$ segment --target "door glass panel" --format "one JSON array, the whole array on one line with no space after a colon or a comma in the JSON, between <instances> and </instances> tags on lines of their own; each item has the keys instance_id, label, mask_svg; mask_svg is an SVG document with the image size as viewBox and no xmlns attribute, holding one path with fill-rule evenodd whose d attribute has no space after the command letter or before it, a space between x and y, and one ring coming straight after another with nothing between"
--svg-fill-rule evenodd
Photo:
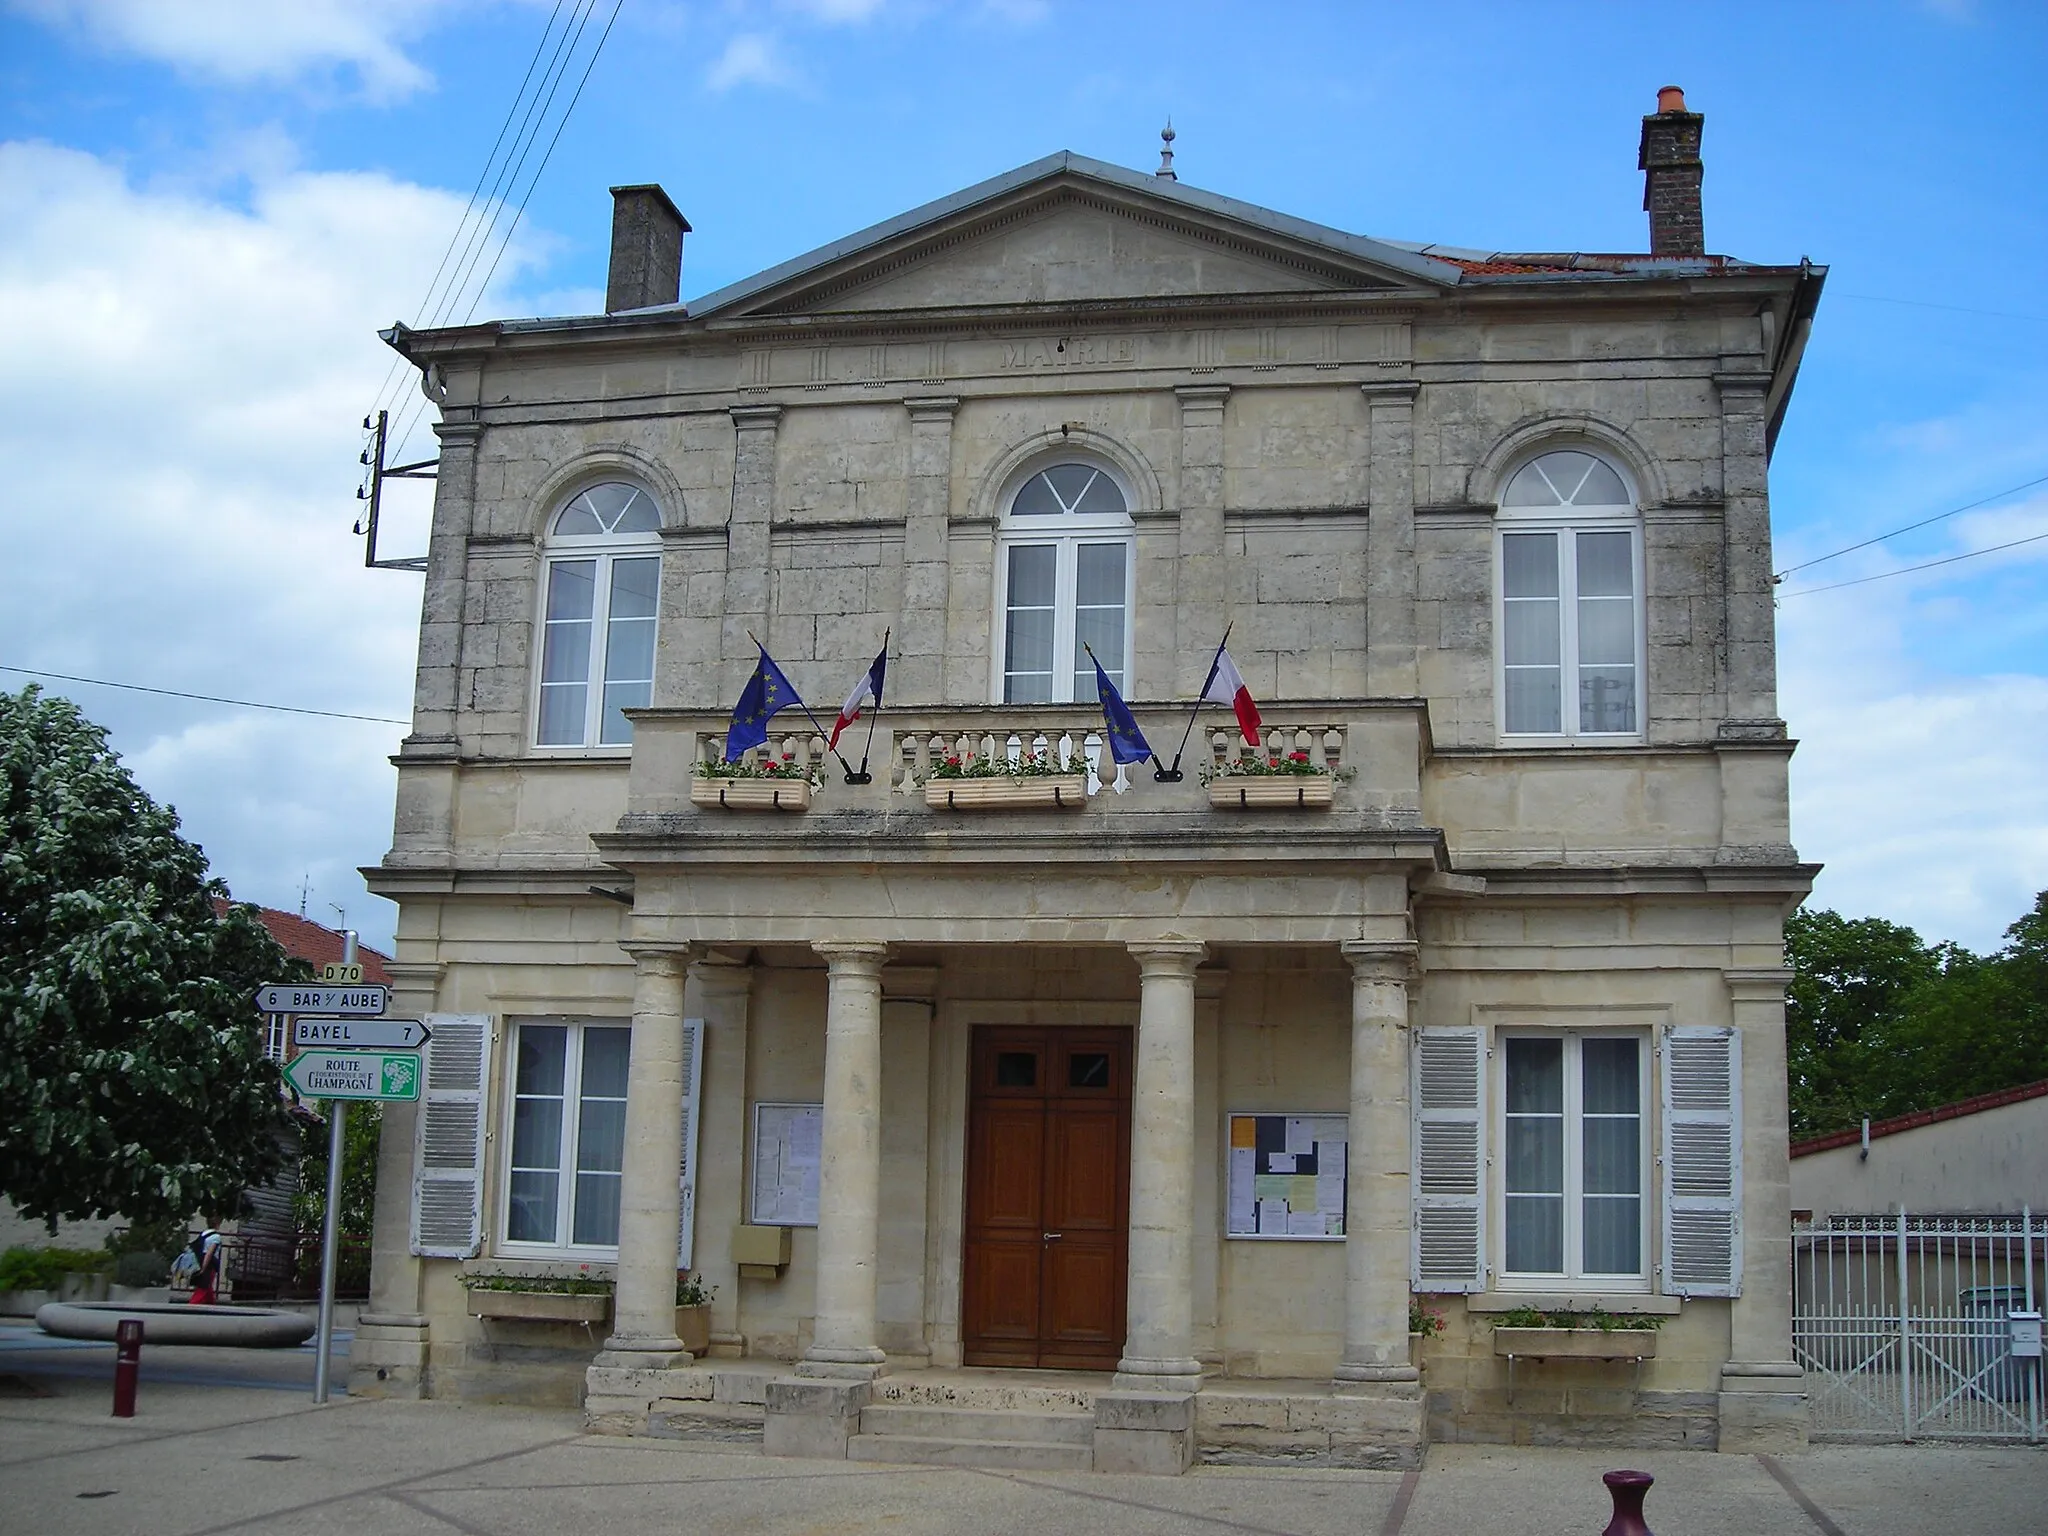
<instances>
[{"instance_id":1,"label":"door glass panel","mask_svg":"<svg viewBox=\"0 0 2048 1536\"><path fill-rule=\"evenodd\" d=\"M1068 1058L1068 1087L1108 1089L1111 1081L1109 1054L1101 1052L1073 1052Z\"/></svg>"},{"instance_id":2,"label":"door glass panel","mask_svg":"<svg viewBox=\"0 0 2048 1536\"><path fill-rule=\"evenodd\" d=\"M1036 1053L1025 1051L1006 1051L997 1053L995 1075L995 1082L997 1087L1028 1088L1036 1086L1036 1071L1038 1059Z\"/></svg>"}]
</instances>

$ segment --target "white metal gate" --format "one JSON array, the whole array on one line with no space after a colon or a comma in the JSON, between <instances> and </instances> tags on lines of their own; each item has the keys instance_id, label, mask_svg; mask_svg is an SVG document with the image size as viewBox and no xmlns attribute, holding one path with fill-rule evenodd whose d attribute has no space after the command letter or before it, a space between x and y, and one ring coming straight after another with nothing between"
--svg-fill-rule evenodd
<instances>
[{"instance_id":1,"label":"white metal gate","mask_svg":"<svg viewBox=\"0 0 2048 1536\"><path fill-rule=\"evenodd\" d=\"M1794 1353L1808 1373L1812 1433L1818 1437L1902 1440L1955 1438L2039 1441L2043 1438L2043 1386L2036 1271L2048 1233L2032 1224L2031 1215L1912 1216L1901 1211L1887 1215L1834 1216L1794 1231Z\"/></svg>"}]
</instances>

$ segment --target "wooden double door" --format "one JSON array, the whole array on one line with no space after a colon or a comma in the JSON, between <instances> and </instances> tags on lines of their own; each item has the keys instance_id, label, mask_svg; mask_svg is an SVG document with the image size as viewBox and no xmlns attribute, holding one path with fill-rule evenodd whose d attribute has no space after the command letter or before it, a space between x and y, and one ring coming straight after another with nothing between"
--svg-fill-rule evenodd
<instances>
[{"instance_id":1,"label":"wooden double door","mask_svg":"<svg viewBox=\"0 0 2048 1536\"><path fill-rule=\"evenodd\" d=\"M1131 1034L1124 1028L984 1028L974 1030L969 1108L963 1301L963 1359L970 1365L1114 1370L1122 1353L1125 1331L1131 1095Z\"/></svg>"}]
</instances>

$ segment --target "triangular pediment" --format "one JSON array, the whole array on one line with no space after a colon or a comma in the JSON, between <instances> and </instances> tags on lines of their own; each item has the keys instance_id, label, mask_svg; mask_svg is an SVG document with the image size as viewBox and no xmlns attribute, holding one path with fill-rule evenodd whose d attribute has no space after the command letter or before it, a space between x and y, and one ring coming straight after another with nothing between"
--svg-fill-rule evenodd
<instances>
[{"instance_id":1,"label":"triangular pediment","mask_svg":"<svg viewBox=\"0 0 2048 1536\"><path fill-rule=\"evenodd\" d=\"M690 304L693 317L741 318L1286 295L1412 289L1456 281L1455 269L1392 247L1116 168L1062 154L959 193Z\"/></svg>"}]
</instances>

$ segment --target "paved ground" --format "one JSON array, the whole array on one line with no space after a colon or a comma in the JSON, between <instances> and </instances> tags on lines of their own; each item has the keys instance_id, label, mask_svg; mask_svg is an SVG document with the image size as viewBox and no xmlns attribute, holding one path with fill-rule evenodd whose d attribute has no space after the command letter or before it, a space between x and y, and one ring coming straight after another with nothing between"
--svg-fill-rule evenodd
<instances>
[{"instance_id":1,"label":"paved ground","mask_svg":"<svg viewBox=\"0 0 2048 1536\"><path fill-rule=\"evenodd\" d=\"M323 1409L310 1404L310 1351L159 1351L147 1356L137 1418L110 1419L110 1349L49 1343L28 1331L0 1327L0 1530L50 1536L215 1536L231 1532L368 1536L597 1536L604 1532L923 1533L1144 1536L1160 1533L1285 1533L1289 1536L1545 1536L1599 1532L1609 1516L1600 1471L1633 1464L1657 1476L1647 1512L1659 1536L1911 1536L1938 1530L2031 1533L2048 1527L2048 1450L1968 1447L1826 1447L1780 1461L1702 1453L1433 1447L1420 1474L1204 1467L1179 1480L981 1472L764 1459L751 1449L584 1436L575 1414L338 1399Z\"/></svg>"}]
</instances>

